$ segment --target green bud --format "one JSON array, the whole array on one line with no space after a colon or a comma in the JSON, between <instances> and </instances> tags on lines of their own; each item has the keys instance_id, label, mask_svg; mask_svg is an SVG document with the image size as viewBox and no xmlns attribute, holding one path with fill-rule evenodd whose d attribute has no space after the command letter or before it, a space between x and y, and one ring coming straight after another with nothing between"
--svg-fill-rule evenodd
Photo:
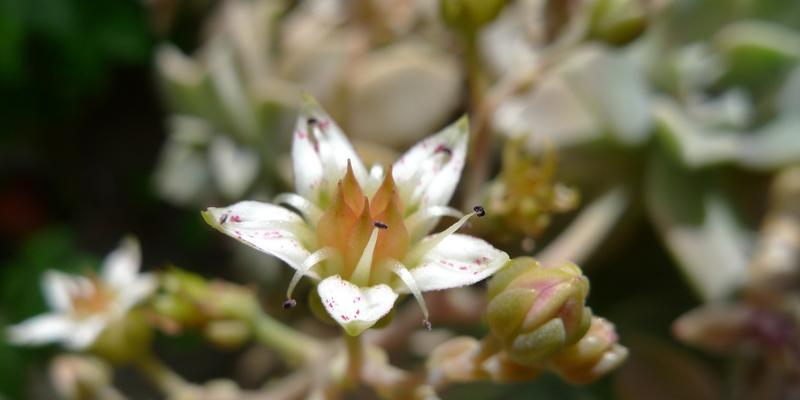
<instances>
[{"instance_id":1,"label":"green bud","mask_svg":"<svg viewBox=\"0 0 800 400\"><path fill-rule=\"evenodd\" d=\"M441 14L444 21L449 25L455 28L468 32L474 32L493 20L500 12L508 0L440 0L440 6Z\"/></svg>"},{"instance_id":2,"label":"green bud","mask_svg":"<svg viewBox=\"0 0 800 400\"><path fill-rule=\"evenodd\" d=\"M251 333L250 326L246 323L240 320L216 320L208 323L204 330L205 337L212 343L222 348L230 349L238 347L250 339Z\"/></svg>"},{"instance_id":3,"label":"green bud","mask_svg":"<svg viewBox=\"0 0 800 400\"><path fill-rule=\"evenodd\" d=\"M109 324L91 346L90 350L94 353L109 361L116 363L126 363L139 357L149 348L152 337L152 330L149 323L139 311L131 311L124 317Z\"/></svg>"},{"instance_id":4,"label":"green bud","mask_svg":"<svg viewBox=\"0 0 800 400\"><path fill-rule=\"evenodd\" d=\"M511 359L525 366L537 366L544 362L547 358L566 347L575 343L583 336L589 327L591 319L591 312L584 304L590 285L578 266L570 263L551 267L543 267L530 258L513 259L510 265L496 275L489 283L489 295L490 301L487 307L487 321L492 333L502 344Z\"/></svg>"},{"instance_id":5,"label":"green bud","mask_svg":"<svg viewBox=\"0 0 800 400\"><path fill-rule=\"evenodd\" d=\"M593 6L590 25L590 35L596 38L615 45L623 45L637 38L646 28L648 21L648 13L646 9L646 5L640 0L597 0Z\"/></svg>"},{"instance_id":6,"label":"green bud","mask_svg":"<svg viewBox=\"0 0 800 400\"><path fill-rule=\"evenodd\" d=\"M612 323L600 317L594 317L591 321L591 326L585 336L573 345L563 350L551 358L549 366L566 381L579 384L588 383L597 379L619 366L626 359L628 352L626 348L618 343L618 336Z\"/></svg>"}]
</instances>

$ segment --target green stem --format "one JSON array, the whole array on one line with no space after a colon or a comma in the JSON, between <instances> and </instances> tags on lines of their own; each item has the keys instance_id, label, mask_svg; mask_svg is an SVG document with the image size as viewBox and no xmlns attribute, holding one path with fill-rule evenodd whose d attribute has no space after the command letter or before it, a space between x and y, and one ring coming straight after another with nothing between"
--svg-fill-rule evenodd
<instances>
[{"instance_id":1,"label":"green stem","mask_svg":"<svg viewBox=\"0 0 800 400\"><path fill-rule=\"evenodd\" d=\"M467 73L469 96L469 109L475 118L471 125L471 131L470 161L468 168L465 196L462 198L468 203L474 202L487 178L491 151L491 133L490 125L483 111L488 85L486 74L478 45L478 37L477 32L464 32L464 38L466 50Z\"/></svg>"},{"instance_id":2,"label":"green stem","mask_svg":"<svg viewBox=\"0 0 800 400\"><path fill-rule=\"evenodd\" d=\"M285 360L291 363L298 363L310 361L323 349L317 340L293 329L264 313L258 313L252 320L253 331L256 338L262 343L278 351Z\"/></svg>"},{"instance_id":3,"label":"green stem","mask_svg":"<svg viewBox=\"0 0 800 400\"><path fill-rule=\"evenodd\" d=\"M348 364L346 373L348 379L351 383L356 384L359 382L362 375L362 368L364 364L364 343L360 336L351 336L347 334L344 335L348 359Z\"/></svg>"},{"instance_id":4,"label":"green stem","mask_svg":"<svg viewBox=\"0 0 800 400\"><path fill-rule=\"evenodd\" d=\"M169 397L174 397L183 392L189 390L192 386L158 359L151 354L147 354L135 360L136 367L164 393Z\"/></svg>"}]
</instances>

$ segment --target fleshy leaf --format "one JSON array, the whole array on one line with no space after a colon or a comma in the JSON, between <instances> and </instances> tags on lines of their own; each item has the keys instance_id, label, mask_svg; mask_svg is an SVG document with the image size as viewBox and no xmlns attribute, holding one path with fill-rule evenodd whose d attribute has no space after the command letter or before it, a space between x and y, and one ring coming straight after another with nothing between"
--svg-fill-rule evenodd
<instances>
[{"instance_id":1,"label":"fleshy leaf","mask_svg":"<svg viewBox=\"0 0 800 400\"><path fill-rule=\"evenodd\" d=\"M357 336L374 324L391 310L398 296L389 286L382 284L366 288L362 288L340 278L340 276L336 275L325 279L318 284L317 288L321 301L329 315L351 336Z\"/></svg>"},{"instance_id":2,"label":"fleshy leaf","mask_svg":"<svg viewBox=\"0 0 800 400\"><path fill-rule=\"evenodd\" d=\"M300 111L293 135L292 153L294 177L296 192L319 206L325 206L334 192L339 179L345 176L349 160L352 166L353 172L357 180L362 183L366 182L367 173L365 167L352 146L342 131L329 115L319 107L315 101L308 98Z\"/></svg>"},{"instance_id":3,"label":"fleshy leaf","mask_svg":"<svg viewBox=\"0 0 800 400\"><path fill-rule=\"evenodd\" d=\"M489 277L506 264L510 257L506 253L495 248L485 241L470 236L459 234L452 234L443 240L423 257L421 261L415 264L409 263L410 271L420 290L425 291L438 290L470 285Z\"/></svg>"},{"instance_id":4,"label":"fleshy leaf","mask_svg":"<svg viewBox=\"0 0 800 400\"><path fill-rule=\"evenodd\" d=\"M305 244L312 240L303 220L300 216L284 208L270 204L254 201L243 201L229 207L221 208L210 207L202 213L207 223L222 232L256 249L279 258L296 270L310 254ZM308 275L317 279L317 274L312 272Z\"/></svg>"},{"instance_id":5,"label":"fleshy leaf","mask_svg":"<svg viewBox=\"0 0 800 400\"><path fill-rule=\"evenodd\" d=\"M464 165L469 135L469 125L466 116L457 121L436 134L421 141L404 154L393 166L393 175L399 189L401 200L407 209L414 209L414 204L422 207L446 205L450 201L460 177Z\"/></svg>"}]
</instances>

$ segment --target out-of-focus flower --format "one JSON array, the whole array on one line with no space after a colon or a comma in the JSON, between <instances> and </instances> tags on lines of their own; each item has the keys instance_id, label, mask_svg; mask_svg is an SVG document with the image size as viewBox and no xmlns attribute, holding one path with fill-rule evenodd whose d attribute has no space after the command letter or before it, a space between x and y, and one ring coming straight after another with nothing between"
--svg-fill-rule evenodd
<instances>
[{"instance_id":1,"label":"out-of-focus flower","mask_svg":"<svg viewBox=\"0 0 800 400\"><path fill-rule=\"evenodd\" d=\"M414 146L388 170L376 165L368 172L340 129L324 111L310 100L302 110L294 132L293 156L296 193L279 195L275 203L289 205L300 214L280 206L252 201L244 201L225 208L209 208L203 214L206 221L215 228L257 249L280 258L296 270L287 292L287 307L294 304L291 294L298 281L305 275L319 281L317 292L328 314L351 335L357 335L374 324L391 310L399 293L412 292L428 318L421 292L470 285L491 275L506 263L509 256L480 239L455 233L470 217L486 213L480 206L466 216L446 206L456 187L464 163L468 137L468 124L464 118ZM427 235L441 216L461 217L456 223L440 233Z\"/></svg>"},{"instance_id":2,"label":"out-of-focus flower","mask_svg":"<svg viewBox=\"0 0 800 400\"><path fill-rule=\"evenodd\" d=\"M572 383L587 383L595 380L621 365L627 357L628 351L625 347L617 343L618 337L613 324L601 317L593 317L588 331L578 342L556 354L549 362L549 367L555 371L564 379Z\"/></svg>"},{"instance_id":3,"label":"out-of-focus flower","mask_svg":"<svg viewBox=\"0 0 800 400\"><path fill-rule=\"evenodd\" d=\"M22 345L38 345L55 342L61 342L69 349L84 350L98 344L104 332L111 331L118 333L116 328L127 326L125 319L132 308L153 293L157 284L155 277L150 274L139 274L141 256L138 242L132 238L125 238L119 247L105 258L100 275L77 276L49 270L43 277L43 290L51 311L45 314L34 317L8 328L7 334L10 342ZM115 339L126 341L117 345L124 347L134 347L133 338L114 334ZM102 346L107 351L109 346Z\"/></svg>"},{"instance_id":4,"label":"out-of-focus flower","mask_svg":"<svg viewBox=\"0 0 800 400\"><path fill-rule=\"evenodd\" d=\"M556 181L556 155L553 151L547 152L538 160L522 151L521 142L512 140L506 143L502 156L502 168L499 177L489 185L486 195L486 208L490 211L488 217L478 224L478 229L492 231L491 237L501 240L522 236L529 238L536 238L548 227L553 214L566 212L577 206L578 196L577 191Z\"/></svg>"}]
</instances>

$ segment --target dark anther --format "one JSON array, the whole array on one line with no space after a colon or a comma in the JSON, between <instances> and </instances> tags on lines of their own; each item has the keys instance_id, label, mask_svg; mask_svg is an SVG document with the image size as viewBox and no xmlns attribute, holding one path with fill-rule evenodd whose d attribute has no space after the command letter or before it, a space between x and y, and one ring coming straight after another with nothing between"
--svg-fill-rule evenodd
<instances>
[{"instance_id":1,"label":"dark anther","mask_svg":"<svg viewBox=\"0 0 800 400\"><path fill-rule=\"evenodd\" d=\"M481 206L475 206L473 209L478 217L482 217L486 215L486 213L485 209Z\"/></svg>"},{"instance_id":2,"label":"dark anther","mask_svg":"<svg viewBox=\"0 0 800 400\"><path fill-rule=\"evenodd\" d=\"M316 118L310 117L312 118L309 118L307 122L308 122L309 125L315 125L319 122L318 121Z\"/></svg>"},{"instance_id":3,"label":"dark anther","mask_svg":"<svg viewBox=\"0 0 800 400\"><path fill-rule=\"evenodd\" d=\"M226 220L227 222L228 214L224 214L220 217L219 222L220 225L225 224Z\"/></svg>"},{"instance_id":4,"label":"dark anther","mask_svg":"<svg viewBox=\"0 0 800 400\"><path fill-rule=\"evenodd\" d=\"M423 322L424 327L429 331L433 328L432 327L431 322L426 319L424 319Z\"/></svg>"},{"instance_id":5,"label":"dark anther","mask_svg":"<svg viewBox=\"0 0 800 400\"><path fill-rule=\"evenodd\" d=\"M375 221L374 224L375 227L381 229L388 229L388 225L380 221Z\"/></svg>"},{"instance_id":6,"label":"dark anther","mask_svg":"<svg viewBox=\"0 0 800 400\"><path fill-rule=\"evenodd\" d=\"M287 299L282 305L284 309L290 309L296 306L297 303L296 300L292 299Z\"/></svg>"}]
</instances>

